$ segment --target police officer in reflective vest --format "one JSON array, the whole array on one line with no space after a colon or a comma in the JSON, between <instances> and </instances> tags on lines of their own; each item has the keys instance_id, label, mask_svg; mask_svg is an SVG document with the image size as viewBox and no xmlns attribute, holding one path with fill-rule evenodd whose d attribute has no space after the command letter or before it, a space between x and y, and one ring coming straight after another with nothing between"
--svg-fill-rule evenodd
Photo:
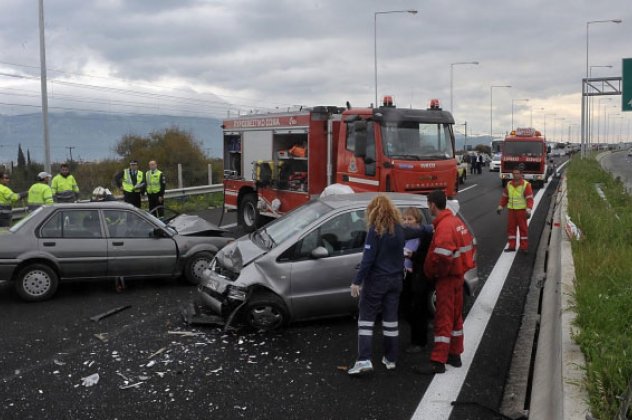
<instances>
[{"instance_id":1,"label":"police officer in reflective vest","mask_svg":"<svg viewBox=\"0 0 632 420\"><path fill-rule=\"evenodd\" d=\"M138 170L138 162L135 160L131 160L128 168L118 173L115 177L115 183L118 187L123 189L124 195L124 201L133 205L139 208L141 207L141 196L143 193L146 185L144 179L144 173Z\"/></svg>"},{"instance_id":2,"label":"police officer in reflective vest","mask_svg":"<svg viewBox=\"0 0 632 420\"><path fill-rule=\"evenodd\" d=\"M37 177L38 181L29 188L27 202L29 210L31 211L43 205L54 204L52 188L48 185L51 178L51 176L48 172L40 172Z\"/></svg>"},{"instance_id":3,"label":"police officer in reflective vest","mask_svg":"<svg viewBox=\"0 0 632 420\"><path fill-rule=\"evenodd\" d=\"M158 217L162 217L164 214L164 209L162 206L164 202L164 195L166 188L166 181L163 172L157 169L157 162L153 160L149 162L149 169L146 173L145 177L147 186L146 191L148 199L149 207L150 212Z\"/></svg>"},{"instance_id":4,"label":"police officer in reflective vest","mask_svg":"<svg viewBox=\"0 0 632 420\"><path fill-rule=\"evenodd\" d=\"M467 271L475 267L474 259L475 245L473 237L460 218L454 215L450 209L446 209L447 200L444 190L434 190L427 197L429 209L434 217L433 223L435 232L424 263L424 272L427 278L434 282L436 293L436 310L434 324L434 343L430 358L430 363L413 369L418 373L428 375L445 373L445 363L455 367L462 367L461 355L463 351L463 296L464 276Z\"/></svg>"},{"instance_id":5,"label":"police officer in reflective vest","mask_svg":"<svg viewBox=\"0 0 632 420\"><path fill-rule=\"evenodd\" d=\"M516 249L516 231L518 227L520 235L520 251L525 253L528 252L528 230L527 221L531 216L533 204L533 192L530 183L522 178L522 169L514 169L512 172L513 179L507 183L502 195L500 202L497 208L497 213L500 214L503 208L507 206L508 212L508 226L507 231L508 241L508 245L504 252L514 252Z\"/></svg>"},{"instance_id":6,"label":"police officer in reflective vest","mask_svg":"<svg viewBox=\"0 0 632 420\"><path fill-rule=\"evenodd\" d=\"M53 192L53 197L56 202L73 202L78 199L79 191L78 185L74 177L70 172L69 165L64 163L60 165L60 173L53 177L51 184L51 188Z\"/></svg>"},{"instance_id":7,"label":"police officer in reflective vest","mask_svg":"<svg viewBox=\"0 0 632 420\"><path fill-rule=\"evenodd\" d=\"M11 225L12 215L12 210L13 206L20 198L24 198L28 194L27 192L15 193L7 186L10 180L9 174L2 171L0 171L0 227L8 227Z\"/></svg>"}]
</instances>

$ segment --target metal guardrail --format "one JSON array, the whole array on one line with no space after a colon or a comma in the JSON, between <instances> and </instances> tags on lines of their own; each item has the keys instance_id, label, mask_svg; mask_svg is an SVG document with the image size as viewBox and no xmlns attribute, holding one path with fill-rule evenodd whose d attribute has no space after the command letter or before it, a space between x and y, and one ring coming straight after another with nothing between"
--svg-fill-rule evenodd
<instances>
[{"instance_id":1,"label":"metal guardrail","mask_svg":"<svg viewBox=\"0 0 632 420\"><path fill-rule=\"evenodd\" d=\"M165 191L165 198L169 199L209 193L219 192L223 192L223 184L213 184L211 185L206 185L190 187L171 189ZM14 208L12 214L13 219L18 219L24 217L28 209L27 207L22 207L18 208ZM117 196L117 200L122 200L122 196ZM146 201L146 195L142 198Z\"/></svg>"}]
</instances>

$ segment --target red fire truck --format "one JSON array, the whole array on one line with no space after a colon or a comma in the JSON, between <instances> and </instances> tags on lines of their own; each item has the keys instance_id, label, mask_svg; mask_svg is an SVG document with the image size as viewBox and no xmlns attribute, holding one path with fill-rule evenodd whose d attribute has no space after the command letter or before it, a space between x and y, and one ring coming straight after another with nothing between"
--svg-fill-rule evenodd
<instances>
[{"instance_id":1,"label":"red fire truck","mask_svg":"<svg viewBox=\"0 0 632 420\"><path fill-rule=\"evenodd\" d=\"M512 179L512 170L516 168L522 168L524 179L528 180L538 187L543 186L550 171L547 161L547 146L546 141L540 132L532 128L518 128L505 137L501 147L502 151L500 174L501 183L504 187L508 181Z\"/></svg>"},{"instance_id":2,"label":"red fire truck","mask_svg":"<svg viewBox=\"0 0 632 420\"><path fill-rule=\"evenodd\" d=\"M438 100L431 101L431 106L427 110L396 108L390 97L385 97L383 106L376 108L362 108L321 106L284 113L241 116L223 121L225 209L238 211L238 223L248 231L254 230L261 221L261 216L278 217L308 202L313 196L318 195L329 185L335 183L346 184L356 192L383 191L426 193L438 188L444 189L449 197L455 197L457 192L457 167L454 154L453 116L448 112L440 109Z\"/></svg>"}]
</instances>

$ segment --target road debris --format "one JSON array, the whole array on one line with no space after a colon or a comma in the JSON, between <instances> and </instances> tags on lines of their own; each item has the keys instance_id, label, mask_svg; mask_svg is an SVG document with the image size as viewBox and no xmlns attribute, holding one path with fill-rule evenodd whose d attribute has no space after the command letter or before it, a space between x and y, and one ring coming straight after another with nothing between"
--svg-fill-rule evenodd
<instances>
[{"instance_id":1,"label":"road debris","mask_svg":"<svg viewBox=\"0 0 632 420\"><path fill-rule=\"evenodd\" d=\"M61 361L57 359L55 359L54 358L53 363L58 366L62 366L66 365L66 363Z\"/></svg>"},{"instance_id":2,"label":"road debris","mask_svg":"<svg viewBox=\"0 0 632 420\"><path fill-rule=\"evenodd\" d=\"M220 366L219 368L215 369L210 371L210 373L217 373L223 370L223 367Z\"/></svg>"},{"instance_id":3,"label":"road debris","mask_svg":"<svg viewBox=\"0 0 632 420\"><path fill-rule=\"evenodd\" d=\"M133 388L137 388L145 382L140 381L142 382L133 383L135 384L123 385L119 386L119 389L123 390Z\"/></svg>"},{"instance_id":4,"label":"road debris","mask_svg":"<svg viewBox=\"0 0 632 420\"><path fill-rule=\"evenodd\" d=\"M95 337L104 343L107 343L108 341L108 333L96 333L98 334L94 334L94 338Z\"/></svg>"},{"instance_id":5,"label":"road debris","mask_svg":"<svg viewBox=\"0 0 632 420\"><path fill-rule=\"evenodd\" d=\"M90 318L93 322L97 322L105 318L113 315L124 310L131 308L131 305L126 305L122 306L116 307L110 310L94 316L90 317Z\"/></svg>"},{"instance_id":6,"label":"road debris","mask_svg":"<svg viewBox=\"0 0 632 420\"><path fill-rule=\"evenodd\" d=\"M164 352L167 348L168 347L163 347L158 350L150 355L147 359L151 359L156 356Z\"/></svg>"},{"instance_id":7,"label":"road debris","mask_svg":"<svg viewBox=\"0 0 632 420\"><path fill-rule=\"evenodd\" d=\"M127 382L131 382L131 380L126 376L122 373L120 372L116 372L116 374L122 378Z\"/></svg>"},{"instance_id":8,"label":"road debris","mask_svg":"<svg viewBox=\"0 0 632 420\"><path fill-rule=\"evenodd\" d=\"M337 370L343 371L345 372L349 370L348 366L337 366Z\"/></svg>"},{"instance_id":9,"label":"road debris","mask_svg":"<svg viewBox=\"0 0 632 420\"><path fill-rule=\"evenodd\" d=\"M100 378L100 377L98 373L94 373L94 374L81 378L82 380L82 385L85 387L90 387L95 385L99 382Z\"/></svg>"},{"instance_id":10,"label":"road debris","mask_svg":"<svg viewBox=\"0 0 632 420\"><path fill-rule=\"evenodd\" d=\"M204 335L204 333L198 333L190 331L168 331L168 334L173 335L177 335L181 336L192 337L197 336Z\"/></svg>"}]
</instances>

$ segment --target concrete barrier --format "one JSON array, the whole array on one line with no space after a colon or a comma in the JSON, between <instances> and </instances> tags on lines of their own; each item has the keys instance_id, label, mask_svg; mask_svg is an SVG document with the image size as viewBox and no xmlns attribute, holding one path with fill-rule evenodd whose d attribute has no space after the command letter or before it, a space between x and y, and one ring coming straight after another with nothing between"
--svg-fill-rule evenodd
<instances>
[{"instance_id":1,"label":"concrete barrier","mask_svg":"<svg viewBox=\"0 0 632 420\"><path fill-rule=\"evenodd\" d=\"M585 358L579 347L574 341L575 330L574 321L576 317L573 306L575 271L570 240L564 231L568 205L566 190L566 178L564 178L558 191L559 204L554 213L547 269L547 276L543 292L542 308L540 330L534 368L532 391L528 417L536 419L560 419L577 420L590 418L588 395L585 385Z\"/></svg>"}]
</instances>

